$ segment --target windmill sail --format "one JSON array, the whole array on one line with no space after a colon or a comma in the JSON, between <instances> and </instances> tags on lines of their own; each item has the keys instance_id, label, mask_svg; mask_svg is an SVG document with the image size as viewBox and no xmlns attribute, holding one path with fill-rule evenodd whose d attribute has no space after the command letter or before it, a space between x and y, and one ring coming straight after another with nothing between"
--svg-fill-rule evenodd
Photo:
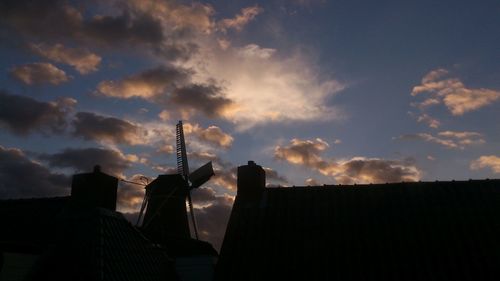
<instances>
[{"instance_id":1,"label":"windmill sail","mask_svg":"<svg viewBox=\"0 0 500 281\"><path fill-rule=\"evenodd\" d=\"M184 176L184 180L188 181L189 177L189 167L187 158L187 154L185 142L183 129L183 125L182 121L178 121L180 122L176 125L176 147L177 165L178 173ZM195 238L199 240L198 235L197 225L195 220L194 211L191 195L188 189L187 196L188 204L192 222Z\"/></svg>"},{"instance_id":2,"label":"windmill sail","mask_svg":"<svg viewBox=\"0 0 500 281\"><path fill-rule=\"evenodd\" d=\"M210 161L193 172L189 175L189 179L191 183L191 188L197 188L202 185L206 182L214 175L214 171L212 166L212 162Z\"/></svg>"},{"instance_id":3,"label":"windmill sail","mask_svg":"<svg viewBox=\"0 0 500 281\"><path fill-rule=\"evenodd\" d=\"M189 174L189 167L187 157L186 147L185 142L183 130L183 125L182 121L178 121L180 122L176 125L176 149L177 163L177 167L178 173L182 175L187 178Z\"/></svg>"}]
</instances>

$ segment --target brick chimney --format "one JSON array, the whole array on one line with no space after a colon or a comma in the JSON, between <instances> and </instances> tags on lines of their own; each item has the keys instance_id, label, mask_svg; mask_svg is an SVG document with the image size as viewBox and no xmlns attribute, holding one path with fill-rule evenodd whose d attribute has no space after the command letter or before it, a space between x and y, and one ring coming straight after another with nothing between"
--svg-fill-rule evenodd
<instances>
[{"instance_id":1,"label":"brick chimney","mask_svg":"<svg viewBox=\"0 0 500 281\"><path fill-rule=\"evenodd\" d=\"M246 200L259 199L266 186L266 179L265 170L259 165L258 165L253 161L248 161L248 165L239 166L237 170L237 196L241 198L242 196Z\"/></svg>"},{"instance_id":2,"label":"brick chimney","mask_svg":"<svg viewBox=\"0 0 500 281\"><path fill-rule=\"evenodd\" d=\"M92 173L75 174L72 179L71 194L71 198L74 203L81 206L90 207L99 207L114 211L116 210L117 191L118 179L114 177L101 172L100 166L96 165Z\"/></svg>"}]
</instances>

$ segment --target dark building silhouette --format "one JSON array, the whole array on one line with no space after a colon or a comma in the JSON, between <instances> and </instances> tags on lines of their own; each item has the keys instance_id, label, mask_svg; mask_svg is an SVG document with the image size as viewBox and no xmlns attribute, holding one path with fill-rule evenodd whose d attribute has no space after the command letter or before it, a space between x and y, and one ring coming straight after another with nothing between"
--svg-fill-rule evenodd
<instances>
[{"instance_id":1,"label":"dark building silhouette","mask_svg":"<svg viewBox=\"0 0 500 281\"><path fill-rule=\"evenodd\" d=\"M67 197L7 200L0 201L0 216L3 226L0 231L0 280L159 280L212 280L217 253L209 243L190 239L184 200L175 198L188 190L182 185L186 182L178 175L166 175L158 177L148 188L152 193L150 208L146 216L149 220L157 210L159 215L151 221L151 228L145 229L136 228L119 213L115 211L116 205L118 179L103 173L96 167L92 173L77 174L73 177L71 195ZM172 200L165 201L165 195L174 195ZM169 193L176 190L178 194Z\"/></svg>"},{"instance_id":2,"label":"dark building silhouette","mask_svg":"<svg viewBox=\"0 0 500 281\"><path fill-rule=\"evenodd\" d=\"M114 211L116 210L117 193L118 179L112 176L102 173L99 166L95 166L93 172L74 175L72 179L71 194L71 198L74 202L74 204L90 207L99 207Z\"/></svg>"},{"instance_id":3,"label":"dark building silhouette","mask_svg":"<svg viewBox=\"0 0 500 281\"><path fill-rule=\"evenodd\" d=\"M247 164L238 168L237 193L219 257L209 243L191 238L185 202L189 190L186 178L180 175L161 175L147 186L148 202L142 228L133 227L116 209L117 179L98 171L76 175L73 180L71 196L54 198L0 200L0 215L2 222L0 233L0 280L214 280L375 280L498 280L500 275L500 180L481 180L438 182L423 182L338 186L331 185L306 187L266 188L265 169L250 160Z\"/></svg>"},{"instance_id":4,"label":"dark building silhouette","mask_svg":"<svg viewBox=\"0 0 500 281\"><path fill-rule=\"evenodd\" d=\"M207 242L191 238L189 224L186 207L186 200L188 195L189 189L188 183L182 175L178 174L170 175L159 175L156 179L146 186L147 200L147 208L145 213L141 231L149 240L165 249L171 258L175 260L175 264L177 272L181 280L212 280L217 259L218 254L211 244Z\"/></svg>"},{"instance_id":5,"label":"dark building silhouette","mask_svg":"<svg viewBox=\"0 0 500 281\"><path fill-rule=\"evenodd\" d=\"M265 188L264 169L252 162L238 169L238 190L222 246L216 271L216 280L455 280L500 280L500 180L482 180L439 182L424 182L337 186L324 186L273 188Z\"/></svg>"},{"instance_id":6,"label":"dark building silhouette","mask_svg":"<svg viewBox=\"0 0 500 281\"><path fill-rule=\"evenodd\" d=\"M142 230L155 242L160 243L172 238L187 239L191 239L186 206L186 198L189 191L187 183L181 175L177 174L171 175L160 175L146 187L146 191L149 195L148 206L144 218Z\"/></svg>"}]
</instances>

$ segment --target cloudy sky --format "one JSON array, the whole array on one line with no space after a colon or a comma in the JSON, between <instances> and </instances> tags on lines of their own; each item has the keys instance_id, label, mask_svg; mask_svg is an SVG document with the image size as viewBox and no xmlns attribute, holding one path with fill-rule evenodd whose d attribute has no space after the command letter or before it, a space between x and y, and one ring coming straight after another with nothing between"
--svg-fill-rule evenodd
<instances>
[{"instance_id":1,"label":"cloudy sky","mask_svg":"<svg viewBox=\"0 0 500 281\"><path fill-rule=\"evenodd\" d=\"M48 1L2 0L0 6L0 198L14 198L67 195L71 173L91 170L94 164L100 164L104 171L126 180L145 182L161 174L175 171L175 123L184 120L191 169L213 160L217 175L194 195L202 237L218 245L235 193L235 167L253 160L265 167L270 185L305 185L491 178L500 177L500 5L498 1L328 1L315 0L221 1L120 0L108 1ZM140 186L120 183L118 208L131 216L138 211L143 192Z\"/></svg>"}]
</instances>

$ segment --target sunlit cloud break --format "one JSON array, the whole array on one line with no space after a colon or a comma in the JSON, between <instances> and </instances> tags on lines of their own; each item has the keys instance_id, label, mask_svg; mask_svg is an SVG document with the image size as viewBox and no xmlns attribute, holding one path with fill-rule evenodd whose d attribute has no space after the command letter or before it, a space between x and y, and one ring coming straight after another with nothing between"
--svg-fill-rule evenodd
<instances>
[{"instance_id":1,"label":"sunlit cloud break","mask_svg":"<svg viewBox=\"0 0 500 281\"><path fill-rule=\"evenodd\" d=\"M431 97L416 105L422 109L442 103L450 110L453 115L462 115L468 112L473 111L488 105L494 102L500 98L500 91L482 88L476 89L467 88L458 78L444 78L449 75L449 71L444 69L438 69L430 72L422 78L421 84L414 87L411 93L412 96L416 96L425 93L429 93Z\"/></svg>"}]
</instances>

